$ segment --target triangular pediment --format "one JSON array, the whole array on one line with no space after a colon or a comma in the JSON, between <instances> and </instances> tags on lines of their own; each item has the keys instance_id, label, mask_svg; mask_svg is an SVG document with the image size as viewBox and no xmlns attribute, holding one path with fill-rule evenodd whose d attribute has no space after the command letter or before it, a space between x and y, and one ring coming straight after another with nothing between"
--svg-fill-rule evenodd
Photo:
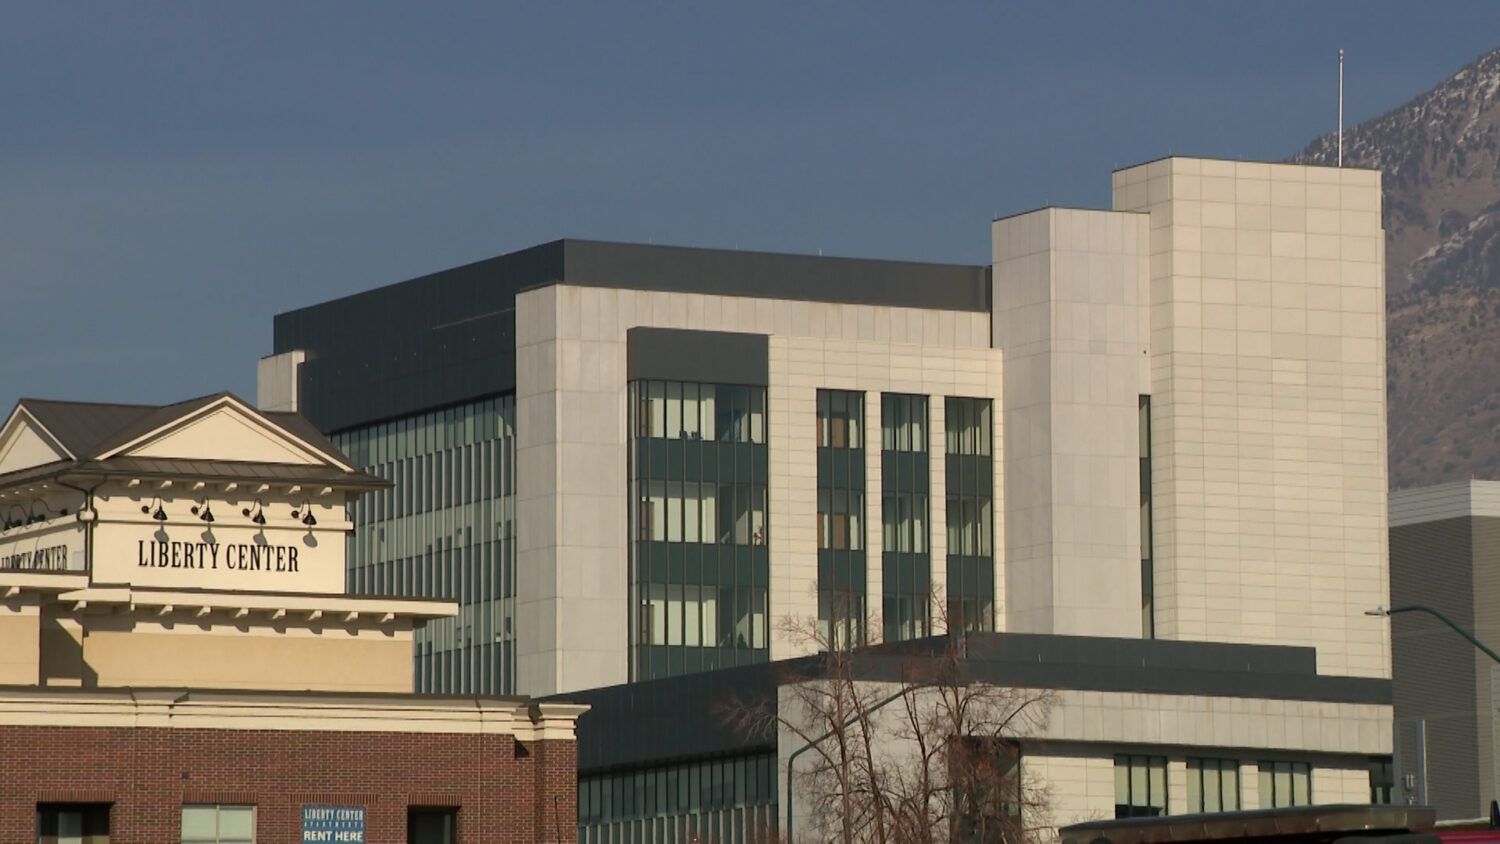
<instances>
[{"instance_id":1,"label":"triangular pediment","mask_svg":"<svg viewBox=\"0 0 1500 844\"><path fill-rule=\"evenodd\" d=\"M230 396L225 396L189 414L171 420L100 457L127 457L326 466L338 464L323 453Z\"/></svg>"},{"instance_id":2,"label":"triangular pediment","mask_svg":"<svg viewBox=\"0 0 1500 844\"><path fill-rule=\"evenodd\" d=\"M0 431L0 475L70 459L70 455L38 422L19 407Z\"/></svg>"}]
</instances>

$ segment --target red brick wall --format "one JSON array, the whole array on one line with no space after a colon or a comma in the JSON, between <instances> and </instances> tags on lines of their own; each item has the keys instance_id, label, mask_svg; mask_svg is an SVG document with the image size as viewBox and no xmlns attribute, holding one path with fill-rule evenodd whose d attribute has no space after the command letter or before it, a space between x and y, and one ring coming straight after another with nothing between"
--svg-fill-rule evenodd
<instances>
[{"instance_id":1,"label":"red brick wall","mask_svg":"<svg viewBox=\"0 0 1500 844\"><path fill-rule=\"evenodd\" d=\"M300 841L302 805L366 806L366 839L373 844L404 844L408 806L456 806L460 843L576 841L576 745L570 741L519 743L508 736L173 729L0 727L0 842L33 841L37 802L111 802L110 844L161 844L178 841L182 803L236 803L257 805L258 841L264 844Z\"/></svg>"}]
</instances>

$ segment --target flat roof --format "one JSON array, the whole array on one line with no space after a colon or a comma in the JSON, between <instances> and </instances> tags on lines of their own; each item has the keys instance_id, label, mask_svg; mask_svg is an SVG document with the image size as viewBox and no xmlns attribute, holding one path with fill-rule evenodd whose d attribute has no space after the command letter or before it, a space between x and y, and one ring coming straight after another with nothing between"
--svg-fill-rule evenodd
<instances>
[{"instance_id":1,"label":"flat roof","mask_svg":"<svg viewBox=\"0 0 1500 844\"><path fill-rule=\"evenodd\" d=\"M1377 704L1391 704L1393 689L1388 679L1318 675L1315 648L1302 647L1012 633L972 633L967 637L965 665L973 678L1023 688ZM590 704L594 709L579 722L579 770L604 770L661 761L776 749L774 734L753 742L725 723L725 707L737 702L753 704L774 695L778 685L817 674L820 657L813 656L567 693L556 698ZM908 642L872 646L863 650L854 669L861 681L899 682L908 676L913 656L942 654L948 637L937 636Z\"/></svg>"}]
</instances>

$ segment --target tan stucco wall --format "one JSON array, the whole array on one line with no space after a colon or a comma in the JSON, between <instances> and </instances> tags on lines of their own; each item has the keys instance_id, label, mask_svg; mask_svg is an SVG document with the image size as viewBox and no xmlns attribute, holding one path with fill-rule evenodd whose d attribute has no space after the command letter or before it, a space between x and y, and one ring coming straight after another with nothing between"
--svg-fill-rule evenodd
<instances>
[{"instance_id":1,"label":"tan stucco wall","mask_svg":"<svg viewBox=\"0 0 1500 844\"><path fill-rule=\"evenodd\" d=\"M48 608L44 608L37 620L39 627L37 635L38 676L30 681L46 685L78 686L86 684L86 673L82 655L83 627L74 619L62 618Z\"/></svg>"},{"instance_id":2,"label":"tan stucco wall","mask_svg":"<svg viewBox=\"0 0 1500 844\"><path fill-rule=\"evenodd\" d=\"M29 605L21 602L0 602L0 641L5 644L0 650L0 685L29 685L37 683L39 667L39 638L38 609L34 603Z\"/></svg>"},{"instance_id":3,"label":"tan stucco wall","mask_svg":"<svg viewBox=\"0 0 1500 844\"><path fill-rule=\"evenodd\" d=\"M412 692L412 657L410 635L388 634L373 630L360 630L356 636L345 630L326 629L318 635L250 634L233 628L184 632L179 624L175 630L90 631L84 642L84 659L100 686L178 686L235 689Z\"/></svg>"}]
</instances>

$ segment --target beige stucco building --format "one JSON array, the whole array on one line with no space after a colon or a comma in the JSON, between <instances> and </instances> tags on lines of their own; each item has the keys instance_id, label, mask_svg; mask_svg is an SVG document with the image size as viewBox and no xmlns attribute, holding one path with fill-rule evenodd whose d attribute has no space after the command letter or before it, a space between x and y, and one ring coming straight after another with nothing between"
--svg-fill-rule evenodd
<instances>
[{"instance_id":1,"label":"beige stucco building","mask_svg":"<svg viewBox=\"0 0 1500 844\"><path fill-rule=\"evenodd\" d=\"M403 840L433 842L570 839L575 791L573 725L583 707L511 697L423 698L412 694L412 631L458 612L453 601L347 595L345 547L350 502L388 484L359 470L295 414L262 413L230 394L221 394L163 407L22 400L0 428L0 735L0 839L48 842L150 842L185 840Z\"/></svg>"},{"instance_id":2,"label":"beige stucco building","mask_svg":"<svg viewBox=\"0 0 1500 844\"><path fill-rule=\"evenodd\" d=\"M356 469L303 421L289 414L262 414L227 393L163 408L24 400L0 430L0 508L6 512L0 539L0 586L6 594L2 624L7 647L0 684L86 687L187 686L200 688L410 692L412 629L456 610L451 602L350 596L345 593L344 544L348 502L384 483Z\"/></svg>"}]
</instances>

